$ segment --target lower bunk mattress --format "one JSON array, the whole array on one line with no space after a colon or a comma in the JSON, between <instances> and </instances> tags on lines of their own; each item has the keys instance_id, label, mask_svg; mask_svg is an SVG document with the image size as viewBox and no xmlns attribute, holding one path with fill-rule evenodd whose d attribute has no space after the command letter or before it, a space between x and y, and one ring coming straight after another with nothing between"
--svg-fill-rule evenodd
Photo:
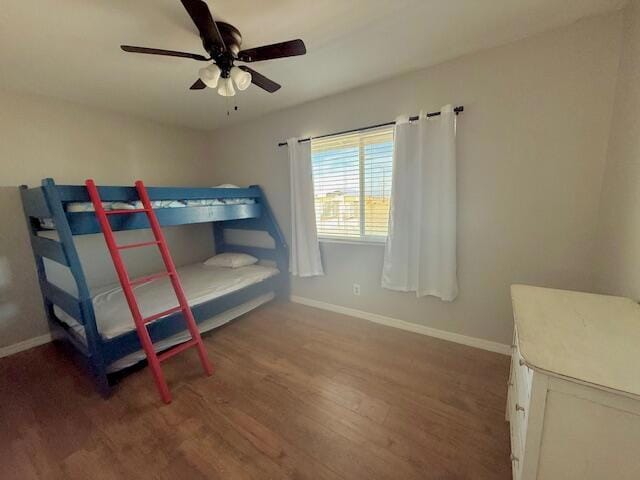
<instances>
[{"instance_id":1,"label":"lower bunk mattress","mask_svg":"<svg viewBox=\"0 0 640 480\"><path fill-rule=\"evenodd\" d=\"M195 306L260 282L279 273L278 268L257 264L236 268L213 267L198 263L177 268L184 291L190 305ZM96 289L93 293L93 303L98 331L104 339L111 339L135 329L134 323L122 289L118 283ZM134 290L142 316L147 317L178 305L171 283L167 279L153 281L135 286ZM269 292L219 314L198 324L200 331L204 332L218 327L272 299L275 293ZM122 358L108 366L108 372L114 372L133 365L146 357L142 350ZM84 339L84 327L59 307L54 307L56 316L75 331L80 338ZM191 338L187 330L154 344L158 352Z\"/></svg>"}]
</instances>

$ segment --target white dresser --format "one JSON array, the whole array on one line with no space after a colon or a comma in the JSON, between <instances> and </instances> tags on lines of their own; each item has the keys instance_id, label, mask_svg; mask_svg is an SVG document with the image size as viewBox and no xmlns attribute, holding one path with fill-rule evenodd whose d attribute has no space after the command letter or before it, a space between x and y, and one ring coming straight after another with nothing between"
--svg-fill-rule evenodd
<instances>
[{"instance_id":1,"label":"white dresser","mask_svg":"<svg viewBox=\"0 0 640 480\"><path fill-rule=\"evenodd\" d=\"M513 476L517 480L592 480L640 480L640 306L632 299L518 285L511 287L515 328L506 418L510 422Z\"/></svg>"}]
</instances>

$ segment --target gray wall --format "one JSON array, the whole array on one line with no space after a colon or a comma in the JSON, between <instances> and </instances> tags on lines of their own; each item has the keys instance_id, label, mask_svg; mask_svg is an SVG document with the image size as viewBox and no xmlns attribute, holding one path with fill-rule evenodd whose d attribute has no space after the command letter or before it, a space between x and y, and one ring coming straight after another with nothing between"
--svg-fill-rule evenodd
<instances>
[{"instance_id":1,"label":"gray wall","mask_svg":"<svg viewBox=\"0 0 640 480\"><path fill-rule=\"evenodd\" d=\"M45 321L17 185L24 183L35 187L43 177L52 177L59 183L81 183L92 176L99 184L132 184L138 177L154 185L210 185L200 174L207 159L207 137L203 132L164 126L147 121L43 97L0 91L0 348L47 333L48 329ZM167 229L167 236L177 263L182 264L204 258L212 252L212 234L208 225ZM115 281L115 274L101 235L78 238L78 246L90 284L96 286ZM159 258L151 252L137 252L129 257L132 274L141 274L161 268ZM58 283L69 288L69 279L60 267L53 272ZM149 232L125 232L129 240L141 238Z\"/></svg>"},{"instance_id":2,"label":"gray wall","mask_svg":"<svg viewBox=\"0 0 640 480\"><path fill-rule=\"evenodd\" d=\"M464 104L467 110L459 119L459 298L451 304L379 288L382 247L326 243L321 246L327 273L323 278L293 280L293 294L380 314L457 333L508 343L512 326L508 287L513 281L590 291L596 283L603 290L640 297L638 201L638 87L638 2L625 25L625 42L600 215L600 243L594 242L620 50L622 18L621 13L584 20L572 26L289 109L208 134L159 124L52 99L0 91L0 348L47 332L16 186L21 183L35 184L48 175L63 183L78 183L91 176L101 183L129 183L139 177L158 185L210 185L224 182L263 184L287 235L289 230L289 193L286 149L275 145L286 137L315 135L393 119L400 114L436 109L445 103ZM178 264L202 259L210 253L210 231L206 225L167 230ZM85 237L78 242L91 285L101 285L115 279L101 237ZM156 257L133 258L132 269L140 274L157 268ZM599 251L603 260L594 280L593 259ZM361 283L362 295L356 298L351 292L352 283ZM128 232L133 238L145 234Z\"/></svg>"},{"instance_id":3,"label":"gray wall","mask_svg":"<svg viewBox=\"0 0 640 480\"><path fill-rule=\"evenodd\" d=\"M599 235L600 239L596 287L600 292L628 296L640 300L640 2L635 0L628 6L625 17L623 44L612 125L607 160L607 167L602 192Z\"/></svg>"},{"instance_id":4,"label":"gray wall","mask_svg":"<svg viewBox=\"0 0 640 480\"><path fill-rule=\"evenodd\" d=\"M620 48L621 17L620 13L583 20L571 26L409 74L264 116L260 119L212 132L210 145L213 162L208 170L216 182L257 183L264 186L281 225L289 233L289 190L287 151L276 144L287 137L316 135L391 120L400 114L416 114L420 109L435 110L445 103L463 104L467 110L459 117L458 132L459 197L458 242L460 296L451 305L432 298L417 299L411 294L388 291L379 287L383 252L382 247L326 243L321 246L327 274L322 278L294 279L292 294L384 315L461 334L506 343L510 342L512 327L509 285L515 282L585 290L593 287L592 265L598 206ZM352 296L352 283L361 283L362 296Z\"/></svg>"}]
</instances>

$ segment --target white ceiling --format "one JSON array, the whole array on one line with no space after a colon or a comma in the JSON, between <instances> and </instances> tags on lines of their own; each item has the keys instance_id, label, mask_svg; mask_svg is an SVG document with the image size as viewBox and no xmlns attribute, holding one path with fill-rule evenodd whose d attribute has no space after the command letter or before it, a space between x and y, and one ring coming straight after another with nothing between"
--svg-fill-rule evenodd
<instances>
[{"instance_id":1,"label":"white ceiling","mask_svg":"<svg viewBox=\"0 0 640 480\"><path fill-rule=\"evenodd\" d=\"M512 41L589 16L621 8L625 0L214 0L208 2L216 19L232 23L242 32L244 48L296 38L304 39L308 52L306 56L254 63L252 67L283 85L279 92L269 94L254 86L233 98L240 109L227 118L227 101L212 90L192 91L187 89L196 79L201 63L194 60L123 53L119 48L120 43L203 53L196 30L179 0L3 0L0 12L0 88L31 92L130 113L163 122L208 130L229 122L235 122L430 65L471 52Z\"/></svg>"}]
</instances>

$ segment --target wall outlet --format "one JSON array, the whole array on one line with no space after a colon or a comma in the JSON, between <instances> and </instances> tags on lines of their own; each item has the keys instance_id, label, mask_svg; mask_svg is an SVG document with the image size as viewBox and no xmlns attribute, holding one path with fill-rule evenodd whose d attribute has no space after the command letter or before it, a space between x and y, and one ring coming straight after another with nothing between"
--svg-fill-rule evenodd
<instances>
[{"instance_id":1,"label":"wall outlet","mask_svg":"<svg viewBox=\"0 0 640 480\"><path fill-rule=\"evenodd\" d=\"M354 282L353 287L353 295L359 296L361 293L361 289L359 284L355 284Z\"/></svg>"}]
</instances>

